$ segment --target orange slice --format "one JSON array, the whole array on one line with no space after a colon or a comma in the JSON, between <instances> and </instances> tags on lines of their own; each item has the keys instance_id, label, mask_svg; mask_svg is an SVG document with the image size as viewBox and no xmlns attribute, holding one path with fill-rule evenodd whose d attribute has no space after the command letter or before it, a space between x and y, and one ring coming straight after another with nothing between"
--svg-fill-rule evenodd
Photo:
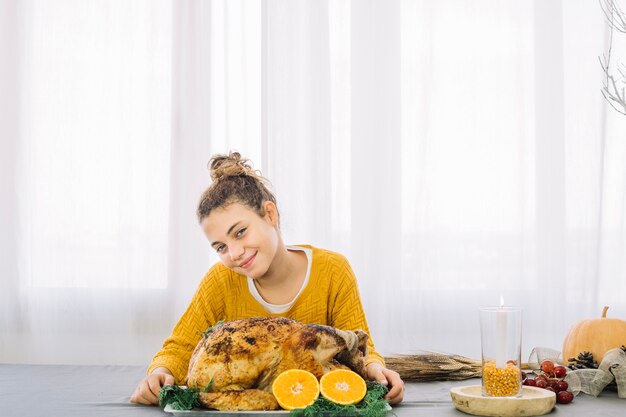
<instances>
[{"instance_id":1,"label":"orange slice","mask_svg":"<svg viewBox=\"0 0 626 417\"><path fill-rule=\"evenodd\" d=\"M332 402L342 405L350 405L355 404L362 400L366 394L367 390L366 383L362 377L353 371L344 369L336 369L323 375L320 381L320 390L323 397Z\"/></svg>"},{"instance_id":2,"label":"orange slice","mask_svg":"<svg viewBox=\"0 0 626 417\"><path fill-rule=\"evenodd\" d=\"M283 409L288 410L299 408L304 408L314 403L320 394L318 379L311 373L307 371L298 369L292 369L283 372L275 379L272 385L272 392L278 403Z\"/></svg>"}]
</instances>

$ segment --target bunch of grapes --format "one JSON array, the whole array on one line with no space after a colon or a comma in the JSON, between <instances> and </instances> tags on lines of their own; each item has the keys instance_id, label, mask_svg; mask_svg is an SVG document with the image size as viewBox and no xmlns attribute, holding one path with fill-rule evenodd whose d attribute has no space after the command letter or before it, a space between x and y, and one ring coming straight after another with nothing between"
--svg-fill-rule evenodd
<instances>
[{"instance_id":1,"label":"bunch of grapes","mask_svg":"<svg viewBox=\"0 0 626 417\"><path fill-rule=\"evenodd\" d=\"M561 365L555 366L554 362L549 360L544 360L540 366L540 371L536 371L529 375L525 373L523 375L523 385L534 386L555 392L556 396L557 402L561 404L567 404L573 401L574 396L568 389L568 384L564 379L567 373L567 368ZM531 378L530 375L535 375L535 378Z\"/></svg>"}]
</instances>

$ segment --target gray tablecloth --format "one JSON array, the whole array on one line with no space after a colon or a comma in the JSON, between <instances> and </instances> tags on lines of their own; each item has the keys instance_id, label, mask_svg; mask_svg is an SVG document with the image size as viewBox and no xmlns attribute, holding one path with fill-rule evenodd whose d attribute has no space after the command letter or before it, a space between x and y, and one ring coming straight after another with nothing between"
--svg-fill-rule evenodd
<instances>
[{"instance_id":1,"label":"gray tablecloth","mask_svg":"<svg viewBox=\"0 0 626 417\"><path fill-rule=\"evenodd\" d=\"M137 383L144 376L145 368L136 366L73 366L39 365L16 365L0 364L0 416L8 417L115 416L152 416L156 417L173 416L154 406L130 405L129 398ZM449 393L450 387L480 384L479 379L458 382L436 382L407 384L405 400L401 405L393 407L398 417L409 416L452 416L461 417L466 415L455 409L451 402ZM571 416L615 417L626 416L626 400L620 400L615 392L605 391L597 398L581 394L570 405L558 405L550 415Z\"/></svg>"}]
</instances>

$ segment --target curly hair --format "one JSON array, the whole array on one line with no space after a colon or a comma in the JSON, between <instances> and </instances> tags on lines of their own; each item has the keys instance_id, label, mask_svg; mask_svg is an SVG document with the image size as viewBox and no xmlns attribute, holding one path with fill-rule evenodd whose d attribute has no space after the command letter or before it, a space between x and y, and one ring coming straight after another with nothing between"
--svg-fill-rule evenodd
<instances>
[{"instance_id":1,"label":"curly hair","mask_svg":"<svg viewBox=\"0 0 626 417\"><path fill-rule=\"evenodd\" d=\"M213 183L201 195L196 214L199 222L208 216L215 209L222 208L234 203L240 203L252 209L260 216L265 216L263 205L264 201L270 201L276 204L276 199L274 195L269 189L270 182L257 171L253 169L249 160L242 158L238 152L231 152L227 155L223 154L214 155L209 161L208 166Z\"/></svg>"}]
</instances>

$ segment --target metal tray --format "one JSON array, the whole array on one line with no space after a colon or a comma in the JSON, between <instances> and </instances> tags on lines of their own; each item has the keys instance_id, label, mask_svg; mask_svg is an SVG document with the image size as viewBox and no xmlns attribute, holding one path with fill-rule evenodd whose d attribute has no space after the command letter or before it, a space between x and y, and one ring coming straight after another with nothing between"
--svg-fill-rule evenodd
<instances>
[{"instance_id":1,"label":"metal tray","mask_svg":"<svg viewBox=\"0 0 626 417\"><path fill-rule=\"evenodd\" d=\"M191 410L173 410L169 404L164 408L164 411L172 414L177 417L197 417L220 416L224 417L235 416L258 417L283 416L288 416L290 412L286 410L256 411L224 411L195 408Z\"/></svg>"},{"instance_id":2,"label":"metal tray","mask_svg":"<svg viewBox=\"0 0 626 417\"><path fill-rule=\"evenodd\" d=\"M228 417L261 417L284 416L288 416L291 411L283 410L259 411L224 411L205 409L179 410L173 410L169 404L164 408L164 412L171 413L176 417L211 417L215 416ZM387 415L392 410L391 406L387 405ZM356 415L360 414L358 411Z\"/></svg>"}]
</instances>

